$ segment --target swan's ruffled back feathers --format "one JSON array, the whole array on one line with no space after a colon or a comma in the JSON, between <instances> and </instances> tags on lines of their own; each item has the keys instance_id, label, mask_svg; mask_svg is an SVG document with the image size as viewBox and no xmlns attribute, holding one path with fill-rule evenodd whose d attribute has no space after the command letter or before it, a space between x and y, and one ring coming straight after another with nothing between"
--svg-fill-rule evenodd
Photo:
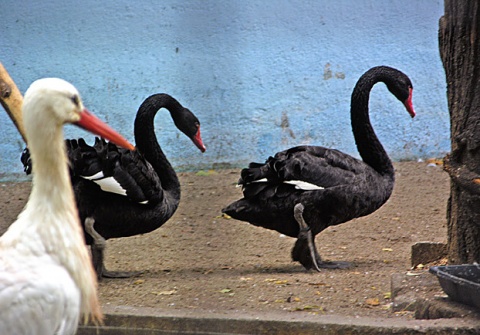
<instances>
[{"instance_id":1,"label":"swan's ruffled back feathers","mask_svg":"<svg viewBox=\"0 0 480 335\"><path fill-rule=\"evenodd\" d=\"M298 146L278 153L273 157L268 158L264 164L250 164L249 168L242 170L239 184L241 184L245 187L252 182L265 178L272 184L281 183L288 181L300 181L310 183L318 186L324 188L332 187L351 183L367 170L371 170L366 164L361 161L339 151L318 146Z\"/></svg>"},{"instance_id":2,"label":"swan's ruffled back feathers","mask_svg":"<svg viewBox=\"0 0 480 335\"><path fill-rule=\"evenodd\" d=\"M163 191L161 185L161 181L151 165L138 150L132 151L122 148L97 137L93 146L87 145L83 138L65 140L66 144L69 161L70 174L74 185L77 178L82 178L97 184L103 191L117 194L125 196L133 202L144 204L155 204L163 200ZM22 154L21 160L24 165L24 170L28 175L31 171L31 161L27 147Z\"/></svg>"}]
</instances>

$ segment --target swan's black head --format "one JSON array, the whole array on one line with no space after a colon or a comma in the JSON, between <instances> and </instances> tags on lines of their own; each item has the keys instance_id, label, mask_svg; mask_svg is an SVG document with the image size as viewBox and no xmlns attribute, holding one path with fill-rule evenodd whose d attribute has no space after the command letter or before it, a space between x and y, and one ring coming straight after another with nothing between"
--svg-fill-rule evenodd
<instances>
[{"instance_id":1,"label":"swan's black head","mask_svg":"<svg viewBox=\"0 0 480 335\"><path fill-rule=\"evenodd\" d=\"M169 95L164 93L158 93L150 96L142 103L138 111L135 123L135 137L137 140L137 132L143 132L144 125L145 123L153 125L153 119L158 111L162 108L169 110L176 127L192 140L197 147L203 152L207 149L206 148L203 143L200 132L200 123L196 116L189 110L181 105L176 99Z\"/></svg>"},{"instance_id":2,"label":"swan's black head","mask_svg":"<svg viewBox=\"0 0 480 335\"><path fill-rule=\"evenodd\" d=\"M200 123L197 117L188 109L182 107L182 109L176 113L173 119L176 127L192 140L195 145L202 151L200 152L205 152L206 148L203 143L201 136L200 127Z\"/></svg>"},{"instance_id":3,"label":"swan's black head","mask_svg":"<svg viewBox=\"0 0 480 335\"><path fill-rule=\"evenodd\" d=\"M413 106L412 100L413 86L408 76L398 70L388 67L384 66L379 68L386 76L385 83L389 91L399 100L404 104L408 112L412 118L416 116Z\"/></svg>"}]
</instances>

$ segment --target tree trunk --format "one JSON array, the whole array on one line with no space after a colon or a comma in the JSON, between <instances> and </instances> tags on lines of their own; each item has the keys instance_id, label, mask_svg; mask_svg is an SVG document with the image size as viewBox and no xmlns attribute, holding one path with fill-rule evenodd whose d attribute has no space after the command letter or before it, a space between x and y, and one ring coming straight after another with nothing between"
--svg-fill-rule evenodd
<instances>
[{"instance_id":1,"label":"tree trunk","mask_svg":"<svg viewBox=\"0 0 480 335\"><path fill-rule=\"evenodd\" d=\"M448 103L451 125L451 153L445 157L444 168L449 173L451 180L451 192L447 207L448 233L448 253L449 263L456 264L480 262L480 5L478 0L445 0L445 14L440 20L439 37L440 54L446 74Z\"/></svg>"}]
</instances>

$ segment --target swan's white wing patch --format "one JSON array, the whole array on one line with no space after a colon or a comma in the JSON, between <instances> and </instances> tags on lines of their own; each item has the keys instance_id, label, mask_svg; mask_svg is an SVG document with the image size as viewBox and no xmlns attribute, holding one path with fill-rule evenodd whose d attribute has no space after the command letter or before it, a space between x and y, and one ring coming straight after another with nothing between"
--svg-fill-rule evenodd
<instances>
[{"instance_id":1,"label":"swan's white wing patch","mask_svg":"<svg viewBox=\"0 0 480 335\"><path fill-rule=\"evenodd\" d=\"M255 180L249 183L246 184L255 183L268 183L268 180L266 178L262 178L264 179ZM245 185L241 184L237 184L236 187L242 187Z\"/></svg>"},{"instance_id":2,"label":"swan's white wing patch","mask_svg":"<svg viewBox=\"0 0 480 335\"><path fill-rule=\"evenodd\" d=\"M294 185L296 189L308 191L325 189L324 188L314 184L303 181L297 180L288 180L282 182L288 184ZM265 178L253 181L251 182L253 183L268 183L268 180ZM236 185L239 186L243 186L241 185Z\"/></svg>"},{"instance_id":3,"label":"swan's white wing patch","mask_svg":"<svg viewBox=\"0 0 480 335\"><path fill-rule=\"evenodd\" d=\"M268 182L267 178L262 178L264 179L261 179L253 181L253 183L258 182L258 183L262 183L263 182L268 183Z\"/></svg>"},{"instance_id":4,"label":"swan's white wing patch","mask_svg":"<svg viewBox=\"0 0 480 335\"><path fill-rule=\"evenodd\" d=\"M103 191L113 193L119 194L125 196L127 195L125 189L123 189L121 185L112 177L108 177L103 179L93 180L94 183L98 184Z\"/></svg>"},{"instance_id":5,"label":"swan's white wing patch","mask_svg":"<svg viewBox=\"0 0 480 335\"><path fill-rule=\"evenodd\" d=\"M91 176L80 176L85 179L90 180L100 186L100 187L103 191L118 194L125 196L126 196L126 190L112 177L108 177L104 178L104 175L102 171L99 172Z\"/></svg>"},{"instance_id":6,"label":"swan's white wing patch","mask_svg":"<svg viewBox=\"0 0 480 335\"><path fill-rule=\"evenodd\" d=\"M306 182L298 180L290 180L288 181L284 181L284 183L294 185L296 189L311 191L314 190L319 190L324 189L324 188L311 183Z\"/></svg>"},{"instance_id":7,"label":"swan's white wing patch","mask_svg":"<svg viewBox=\"0 0 480 335\"><path fill-rule=\"evenodd\" d=\"M80 176L83 178L89 180L100 179L104 177L103 171L101 171L91 176Z\"/></svg>"},{"instance_id":8,"label":"swan's white wing patch","mask_svg":"<svg viewBox=\"0 0 480 335\"><path fill-rule=\"evenodd\" d=\"M116 181L114 177L110 177L104 178L102 177L104 176L102 172L100 172L96 174L91 176L82 176L82 178L84 178L88 180L90 180L100 186L100 187L102 191L116 194L124 196L127 196L126 190ZM150 200L144 200L146 201L137 202L140 204L148 204ZM97 179L97 178L101 178L102 179Z\"/></svg>"}]
</instances>

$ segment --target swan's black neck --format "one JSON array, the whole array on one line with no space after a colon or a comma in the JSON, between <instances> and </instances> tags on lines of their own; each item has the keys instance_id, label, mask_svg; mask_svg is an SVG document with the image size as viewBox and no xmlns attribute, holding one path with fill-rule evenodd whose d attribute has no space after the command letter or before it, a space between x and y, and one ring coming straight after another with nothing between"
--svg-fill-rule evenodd
<instances>
[{"instance_id":1,"label":"swan's black neck","mask_svg":"<svg viewBox=\"0 0 480 335\"><path fill-rule=\"evenodd\" d=\"M394 173L394 169L392 163L374 131L370 122L369 113L369 94L374 85L379 82L383 82L387 84L395 79L389 68L383 67L376 67L366 72L358 81L353 91L351 101L351 118L352 128L359 153L365 163L369 165L378 172L383 175L389 175L393 177Z\"/></svg>"},{"instance_id":2,"label":"swan's black neck","mask_svg":"<svg viewBox=\"0 0 480 335\"><path fill-rule=\"evenodd\" d=\"M179 200L180 198L180 184L177 176L173 168L167 159L159 144L155 133L154 122L154 117L161 108L166 108L171 114L173 119L176 112L183 107L173 98L166 94L155 94L146 99L139 108L135 121L134 128L134 132L137 149L141 152L157 173L160 179L164 191L170 192L171 196Z\"/></svg>"}]
</instances>

